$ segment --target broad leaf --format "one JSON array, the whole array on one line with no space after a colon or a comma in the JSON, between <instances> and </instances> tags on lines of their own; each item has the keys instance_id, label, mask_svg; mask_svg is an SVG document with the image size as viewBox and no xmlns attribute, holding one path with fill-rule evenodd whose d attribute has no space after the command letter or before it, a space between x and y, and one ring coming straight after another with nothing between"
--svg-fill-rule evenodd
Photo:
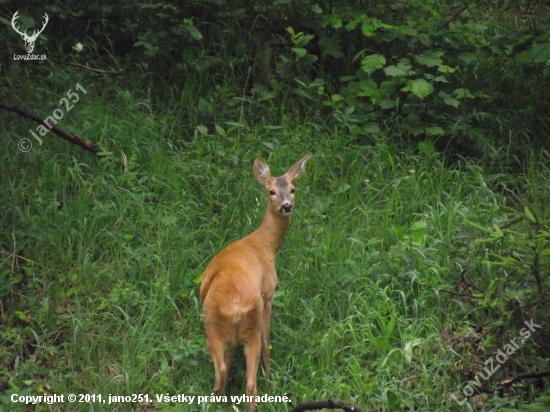
<instances>
[{"instance_id":1,"label":"broad leaf","mask_svg":"<svg viewBox=\"0 0 550 412\"><path fill-rule=\"evenodd\" d=\"M217 125L215 125L216 132L221 135L224 136L225 136L225 132L223 128L221 126Z\"/></svg>"},{"instance_id":2,"label":"broad leaf","mask_svg":"<svg viewBox=\"0 0 550 412\"><path fill-rule=\"evenodd\" d=\"M208 134L208 130L206 126L201 125L197 125L199 126L196 126L196 130L202 135L206 136Z\"/></svg>"},{"instance_id":3,"label":"broad leaf","mask_svg":"<svg viewBox=\"0 0 550 412\"><path fill-rule=\"evenodd\" d=\"M449 96L445 96L444 98L443 96L443 100L446 105L448 105L452 106L456 108L459 106L460 102L457 100Z\"/></svg>"},{"instance_id":4,"label":"broad leaf","mask_svg":"<svg viewBox=\"0 0 550 412\"><path fill-rule=\"evenodd\" d=\"M396 105L396 101L393 99L382 99L379 104L381 108L386 109L390 109L395 107Z\"/></svg>"},{"instance_id":5,"label":"broad leaf","mask_svg":"<svg viewBox=\"0 0 550 412\"><path fill-rule=\"evenodd\" d=\"M355 29L359 23L359 19L353 19L355 20L351 20L345 27L347 31L351 31Z\"/></svg>"},{"instance_id":6,"label":"broad leaf","mask_svg":"<svg viewBox=\"0 0 550 412\"><path fill-rule=\"evenodd\" d=\"M455 108L459 106L460 102L457 100L453 98L446 93L442 91L440 93L439 91L438 97L442 98L445 104L448 105L455 107Z\"/></svg>"},{"instance_id":7,"label":"broad leaf","mask_svg":"<svg viewBox=\"0 0 550 412\"><path fill-rule=\"evenodd\" d=\"M307 92L300 88L294 88L293 91L296 94L300 96L308 99L313 100L312 96L310 96Z\"/></svg>"},{"instance_id":8,"label":"broad leaf","mask_svg":"<svg viewBox=\"0 0 550 412\"><path fill-rule=\"evenodd\" d=\"M380 92L385 95L390 96L394 93L397 88L397 85L396 85L394 80L389 81L384 81L380 84L379 89Z\"/></svg>"},{"instance_id":9,"label":"broad leaf","mask_svg":"<svg viewBox=\"0 0 550 412\"><path fill-rule=\"evenodd\" d=\"M314 37L313 35L303 35L299 36L295 43L297 47L302 47L308 44Z\"/></svg>"},{"instance_id":10,"label":"broad leaf","mask_svg":"<svg viewBox=\"0 0 550 412\"><path fill-rule=\"evenodd\" d=\"M449 66L441 64L442 65L438 65L438 71L444 73L452 73L456 71L456 68L453 68Z\"/></svg>"},{"instance_id":11,"label":"broad leaf","mask_svg":"<svg viewBox=\"0 0 550 412\"><path fill-rule=\"evenodd\" d=\"M550 60L550 43L542 43L544 44L539 44L535 47L533 49L527 50L517 55L516 59L520 61L529 61L533 62L538 63L546 62Z\"/></svg>"},{"instance_id":12,"label":"broad leaf","mask_svg":"<svg viewBox=\"0 0 550 412\"><path fill-rule=\"evenodd\" d=\"M330 55L337 58L342 57L344 54L338 42L338 38L328 37L320 37L318 44L322 47L323 51L322 52L322 56Z\"/></svg>"},{"instance_id":13,"label":"broad leaf","mask_svg":"<svg viewBox=\"0 0 550 412\"><path fill-rule=\"evenodd\" d=\"M433 92L434 88L432 84L428 82L424 79L417 79L413 80L409 80L408 85L404 88L409 90L421 99L423 99Z\"/></svg>"},{"instance_id":14,"label":"broad leaf","mask_svg":"<svg viewBox=\"0 0 550 412\"><path fill-rule=\"evenodd\" d=\"M291 50L295 52L299 58L300 58L304 57L307 53L307 50L303 48L292 48Z\"/></svg>"},{"instance_id":15,"label":"broad leaf","mask_svg":"<svg viewBox=\"0 0 550 412\"><path fill-rule=\"evenodd\" d=\"M374 134L378 134L380 131L380 129L378 125L374 123L370 123L363 125L362 128L364 132Z\"/></svg>"},{"instance_id":16,"label":"broad leaf","mask_svg":"<svg viewBox=\"0 0 550 412\"><path fill-rule=\"evenodd\" d=\"M429 37L425 34L424 33L420 33L419 35L418 33L418 38L423 45L428 46L429 46L431 42L430 41Z\"/></svg>"},{"instance_id":17,"label":"broad leaf","mask_svg":"<svg viewBox=\"0 0 550 412\"><path fill-rule=\"evenodd\" d=\"M338 29L342 27L342 21L340 17L335 15L331 15L328 20L328 24L333 27L333 28Z\"/></svg>"},{"instance_id":18,"label":"broad leaf","mask_svg":"<svg viewBox=\"0 0 550 412\"><path fill-rule=\"evenodd\" d=\"M404 70L400 69L394 65L392 65L385 68L384 69L384 73L388 76L396 77L397 76L405 76L406 74L406 72Z\"/></svg>"},{"instance_id":19,"label":"broad leaf","mask_svg":"<svg viewBox=\"0 0 550 412\"><path fill-rule=\"evenodd\" d=\"M203 37L199 30L193 25L188 25L188 24L183 26L183 29L187 31L195 40L201 40Z\"/></svg>"},{"instance_id":20,"label":"broad leaf","mask_svg":"<svg viewBox=\"0 0 550 412\"><path fill-rule=\"evenodd\" d=\"M373 92L377 92L378 90L378 86L376 82L372 79L368 79L362 80L359 84L360 89L364 92L365 92L367 96L370 96Z\"/></svg>"},{"instance_id":21,"label":"broad leaf","mask_svg":"<svg viewBox=\"0 0 550 412\"><path fill-rule=\"evenodd\" d=\"M475 97L468 89L463 88L459 88L459 89L454 90L454 94L456 95L458 99L463 98L469 98L471 99Z\"/></svg>"},{"instance_id":22,"label":"broad leaf","mask_svg":"<svg viewBox=\"0 0 550 412\"><path fill-rule=\"evenodd\" d=\"M318 60L318 56L311 54L307 54L307 55L299 59L299 63L309 65L317 61Z\"/></svg>"},{"instance_id":23,"label":"broad leaf","mask_svg":"<svg viewBox=\"0 0 550 412\"><path fill-rule=\"evenodd\" d=\"M445 132L441 127L437 126L432 126L434 127L426 127L426 133L429 135L441 135L445 134Z\"/></svg>"},{"instance_id":24,"label":"broad leaf","mask_svg":"<svg viewBox=\"0 0 550 412\"><path fill-rule=\"evenodd\" d=\"M417 31L414 29L410 27L406 26L398 26L398 32L399 32L406 35L413 36L417 35Z\"/></svg>"},{"instance_id":25,"label":"broad leaf","mask_svg":"<svg viewBox=\"0 0 550 412\"><path fill-rule=\"evenodd\" d=\"M473 53L467 52L463 52L458 54L459 59L463 61L467 64L468 64L477 59L477 56Z\"/></svg>"},{"instance_id":26,"label":"broad leaf","mask_svg":"<svg viewBox=\"0 0 550 412\"><path fill-rule=\"evenodd\" d=\"M386 61L385 57L379 54L375 54L364 57L361 62L361 69L370 75L376 70L383 67L385 65Z\"/></svg>"},{"instance_id":27,"label":"broad leaf","mask_svg":"<svg viewBox=\"0 0 550 412\"><path fill-rule=\"evenodd\" d=\"M423 55L416 56L416 61L420 64L422 64L428 67L432 67L440 65L444 62L442 60L439 56L443 55L443 52L438 51L436 52L430 52L422 54Z\"/></svg>"},{"instance_id":28,"label":"broad leaf","mask_svg":"<svg viewBox=\"0 0 550 412\"><path fill-rule=\"evenodd\" d=\"M364 21L363 22L361 28L364 36L369 37L373 36L374 34L374 28L370 21L366 20Z\"/></svg>"}]
</instances>

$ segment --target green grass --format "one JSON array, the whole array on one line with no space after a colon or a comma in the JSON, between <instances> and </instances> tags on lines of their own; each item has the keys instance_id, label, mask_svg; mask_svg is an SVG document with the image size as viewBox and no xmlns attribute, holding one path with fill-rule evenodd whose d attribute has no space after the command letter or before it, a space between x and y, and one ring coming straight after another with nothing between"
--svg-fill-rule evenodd
<instances>
[{"instance_id":1,"label":"green grass","mask_svg":"<svg viewBox=\"0 0 550 412\"><path fill-rule=\"evenodd\" d=\"M90 139L105 151L98 158L48 133L42 147L36 144L29 153L19 153L16 143L33 125L8 113L0 113L7 144L0 156L0 214L2 218L0 267L1 289L0 403L8 410L26 409L9 401L10 394L75 393L128 395L133 393L211 395L214 379L213 366L205 346L198 292L199 279L210 259L228 243L251 232L262 220L266 199L252 175L252 159L261 155L278 175L310 150L315 153L297 187L296 212L278 259L279 286L275 297L272 327L272 382L266 382L260 370L258 394L289 395L293 405L303 400L333 398L387 411L408 407L412 410L459 410L449 394L461 392L469 366L481 371L483 362L514 335L522 314L546 326L540 337L548 335L548 311L527 301L534 284L527 268L518 269L524 278L512 285L513 271L486 263L491 253L504 254L502 243L475 243L486 235L469 222L490 229L512 215L504 206L521 208L526 202L535 205L541 217L548 218L548 154L532 155L530 162L512 171L466 159L452 165L428 143L417 147L391 144L389 128L386 137L356 142L331 121L321 125L314 109L302 115L263 104L252 97L238 106L218 107L212 116L187 108L201 97L201 87L192 83L178 94L174 87L163 101L124 86L125 80L108 79L109 86L74 69L69 76L36 82L36 101L24 104L28 111L50 114L60 97L78 81L89 91L58 126ZM486 394L485 411L526 406L543 392L517 390L515 395L503 399ZM538 339L534 339L504 368L511 373L522 368L548 368L548 362L534 352ZM240 355L234 363L226 395L241 395L244 391L244 358ZM158 410L212 410L208 405L156 404ZM141 410L144 404L93 405L93 410ZM284 411L292 405L261 404L261 411ZM51 410L81 410L87 405L52 405ZM526 294L510 300L506 295L512 286ZM473 278L481 293L463 280L466 272ZM504 376L502 371L488 382L496 388ZM481 324L488 330L476 336L473 329ZM284 107L294 107L290 95ZM258 106L268 114L258 117ZM43 403L36 410L49 410ZM459 294L476 295L472 300Z\"/></svg>"}]
</instances>

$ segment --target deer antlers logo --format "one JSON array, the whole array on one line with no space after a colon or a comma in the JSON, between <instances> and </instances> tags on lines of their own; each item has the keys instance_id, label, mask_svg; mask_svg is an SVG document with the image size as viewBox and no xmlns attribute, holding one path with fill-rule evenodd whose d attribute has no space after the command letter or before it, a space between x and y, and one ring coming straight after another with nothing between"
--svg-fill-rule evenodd
<instances>
[{"instance_id":1,"label":"deer antlers logo","mask_svg":"<svg viewBox=\"0 0 550 412\"><path fill-rule=\"evenodd\" d=\"M26 30L22 33L16 25L16 21L18 17L18 11L16 11L12 18L11 22L12 28L19 34L20 34L25 43L25 47L28 54L32 53L35 45L35 41L42 32L46 26L49 20L48 14L44 13L44 18L45 20L42 27L39 31L33 30L33 34L30 36L26 35Z\"/></svg>"}]
</instances>

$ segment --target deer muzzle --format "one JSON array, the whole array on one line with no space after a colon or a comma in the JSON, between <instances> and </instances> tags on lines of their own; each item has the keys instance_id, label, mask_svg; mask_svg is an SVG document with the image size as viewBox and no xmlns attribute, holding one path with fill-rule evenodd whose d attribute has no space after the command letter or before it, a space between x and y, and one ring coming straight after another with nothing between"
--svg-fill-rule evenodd
<instances>
[{"instance_id":1,"label":"deer muzzle","mask_svg":"<svg viewBox=\"0 0 550 412\"><path fill-rule=\"evenodd\" d=\"M291 203L288 202L281 205L280 210L281 213L285 214L289 214L293 212L293 207Z\"/></svg>"}]
</instances>

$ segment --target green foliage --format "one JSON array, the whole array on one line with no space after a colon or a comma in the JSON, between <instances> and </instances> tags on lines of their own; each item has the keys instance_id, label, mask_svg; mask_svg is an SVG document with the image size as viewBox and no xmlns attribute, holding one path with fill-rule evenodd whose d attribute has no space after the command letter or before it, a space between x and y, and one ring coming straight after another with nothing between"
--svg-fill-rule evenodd
<instances>
[{"instance_id":1,"label":"green foliage","mask_svg":"<svg viewBox=\"0 0 550 412\"><path fill-rule=\"evenodd\" d=\"M496 294L495 298L501 301L502 309L505 313L510 300L516 301L523 306L532 306L540 299L545 299L545 292L550 285L550 277L547 269L550 265L550 206L547 195L537 195L537 188L530 188L530 197L534 203L530 204L524 200L520 210L508 207L502 207L503 216L490 229L482 227L474 223L470 224L486 233L488 237L477 239L476 244L494 243L493 251L488 254L488 259L484 263L493 266L502 267L503 273L507 279L495 279L494 288L499 282L506 286L506 294ZM533 289L525 287L525 283L530 277L534 283ZM495 300L493 307L497 304Z\"/></svg>"},{"instance_id":2,"label":"green foliage","mask_svg":"<svg viewBox=\"0 0 550 412\"><path fill-rule=\"evenodd\" d=\"M279 277L272 327L273 378L267 383L259 373L259 393L289 394L294 404L309 399L335 398L382 410L459 410L452 399L496 351L518 335L527 319L543 325L484 386L485 394L469 399L464 408L488 410L542 410L548 403L548 388L523 380L502 397L495 395L503 379L523 371L548 369L550 207L548 195L548 8L525 3L415 2L388 3L293 0L242 2L188 0L177 4L141 1L97 5L71 1L42 6L53 21L36 44L53 59L35 65L0 56L2 102L45 117L58 107L58 99L78 82L89 91L58 126L97 145L102 150L94 156L51 134L27 153L17 151L18 140L29 135L30 121L1 110L0 123L8 144L0 156L0 403L4 409L18 410L10 400L10 394L85 393L128 395L134 393L211 394L214 372L204 342L197 282L210 259L229 242L250 233L262 220L265 199L250 170L255 156L266 158L276 174L306 152L315 151L297 191L297 211L277 262ZM244 391L244 358L236 357L227 393L239 396ZM53 62L54 58L121 73L117 76L98 74ZM1 18L5 43L21 45L7 18ZM29 28L39 22L42 11L27 9L20 18ZM198 410L179 404L154 404L155 409ZM269 404L261 410L287 411L292 405ZM18 4L0 4L3 15L10 17ZM119 409L144 409L151 405L125 404Z\"/></svg>"}]
</instances>

